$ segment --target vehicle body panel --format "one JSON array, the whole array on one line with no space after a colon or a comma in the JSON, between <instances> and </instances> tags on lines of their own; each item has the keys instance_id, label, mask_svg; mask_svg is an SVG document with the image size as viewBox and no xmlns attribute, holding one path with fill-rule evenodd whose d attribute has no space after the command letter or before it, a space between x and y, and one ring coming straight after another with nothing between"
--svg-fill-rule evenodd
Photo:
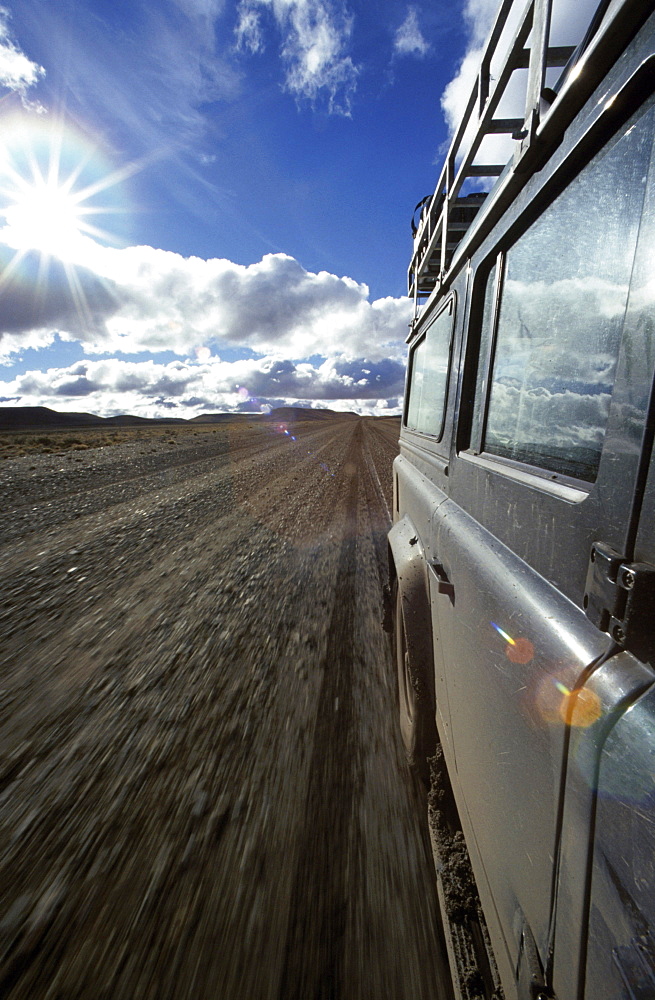
<instances>
[{"instance_id":1,"label":"vehicle body panel","mask_svg":"<svg viewBox=\"0 0 655 1000\"><path fill-rule=\"evenodd\" d=\"M594 943L587 960L586 996L590 998L605 994L643 998L655 996L655 902L653 891L655 874L655 691L651 688L620 718L605 739L600 759L590 898L589 936Z\"/></svg>"},{"instance_id":2,"label":"vehicle body panel","mask_svg":"<svg viewBox=\"0 0 655 1000\"><path fill-rule=\"evenodd\" d=\"M474 840L501 925L510 967L516 967L524 919L529 925L543 964L547 961L552 885L558 842L558 818L565 750L566 691L572 691L594 662L607 650L608 642L569 601L450 500L435 513L435 538L443 565L454 588L454 601L435 595L444 660L448 663L447 690L456 777L452 785L463 822L468 822L467 842Z\"/></svg>"}]
</instances>

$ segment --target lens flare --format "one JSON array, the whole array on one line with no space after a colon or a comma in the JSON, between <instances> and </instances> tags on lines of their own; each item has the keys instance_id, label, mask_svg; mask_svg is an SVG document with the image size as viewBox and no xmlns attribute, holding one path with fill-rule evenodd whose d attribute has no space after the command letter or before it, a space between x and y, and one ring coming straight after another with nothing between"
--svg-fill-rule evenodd
<instances>
[{"instance_id":1,"label":"lens flare","mask_svg":"<svg viewBox=\"0 0 655 1000\"><path fill-rule=\"evenodd\" d=\"M526 664L532 661L534 657L534 647L531 641L523 637L513 638L498 625L491 621L492 626L507 643L506 654L507 658L512 662L520 664Z\"/></svg>"},{"instance_id":2,"label":"lens flare","mask_svg":"<svg viewBox=\"0 0 655 1000\"><path fill-rule=\"evenodd\" d=\"M600 699L594 691L586 687L575 688L575 679L579 673L579 664L561 665L558 671L559 675L546 674L537 679L527 688L523 703L524 710L535 723L556 726L564 725L579 730L587 729L602 717L603 711ZM570 687L565 681L570 678Z\"/></svg>"},{"instance_id":3,"label":"lens flare","mask_svg":"<svg viewBox=\"0 0 655 1000\"><path fill-rule=\"evenodd\" d=\"M551 725L562 725L561 710L563 698L563 694L568 694L568 689L559 681L554 681L552 676L545 676L539 680L530 699L530 709L534 705L535 712L532 713L538 721Z\"/></svg>"},{"instance_id":4,"label":"lens flare","mask_svg":"<svg viewBox=\"0 0 655 1000\"><path fill-rule=\"evenodd\" d=\"M494 628L503 639L511 645L514 645L515 643L514 639L509 636L500 626L493 622L491 622L492 627Z\"/></svg>"},{"instance_id":5,"label":"lens flare","mask_svg":"<svg viewBox=\"0 0 655 1000\"><path fill-rule=\"evenodd\" d=\"M529 639L522 637L518 637L506 650L506 656L512 662L520 664L526 664L532 661L534 657L534 647L532 643Z\"/></svg>"},{"instance_id":6,"label":"lens flare","mask_svg":"<svg viewBox=\"0 0 655 1000\"><path fill-rule=\"evenodd\" d=\"M575 728L588 728L602 716L602 708L600 699L596 693L584 687L577 691L565 693L560 708L560 713L563 723Z\"/></svg>"},{"instance_id":7,"label":"lens flare","mask_svg":"<svg viewBox=\"0 0 655 1000\"><path fill-rule=\"evenodd\" d=\"M283 421L271 424L271 428L274 433L285 437L290 441L297 443L297 436L291 432L287 423ZM329 476L334 477L335 474L325 462L318 461L318 466ZM311 458L317 458L311 450L307 450L306 454Z\"/></svg>"}]
</instances>

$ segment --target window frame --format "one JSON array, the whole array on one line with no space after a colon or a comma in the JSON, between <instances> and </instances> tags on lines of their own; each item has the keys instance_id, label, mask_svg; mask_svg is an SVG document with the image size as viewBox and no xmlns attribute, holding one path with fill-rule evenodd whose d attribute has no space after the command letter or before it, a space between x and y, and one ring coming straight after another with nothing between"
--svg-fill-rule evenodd
<instances>
[{"instance_id":1,"label":"window frame","mask_svg":"<svg viewBox=\"0 0 655 1000\"><path fill-rule=\"evenodd\" d=\"M470 417L467 449L475 455L482 454L485 437L491 390L491 377L495 359L498 325L502 290L505 278L506 249L498 249L477 269L475 294L478 299L478 310L475 315L475 346L471 345L467 348L476 359L477 363L471 377L473 394ZM490 329L484 357L481 353L485 298L488 280L495 266L496 269L491 307ZM477 394L477 377L481 370L483 379L479 398ZM474 419L479 406L480 411L476 429L474 427Z\"/></svg>"},{"instance_id":2,"label":"window frame","mask_svg":"<svg viewBox=\"0 0 655 1000\"><path fill-rule=\"evenodd\" d=\"M481 460L487 465L502 467L513 478L533 477L549 483L571 484L574 493L581 491L587 496L598 478L605 441L602 448L595 479L591 481L489 451L484 448L489 413L493 371L498 340L498 329L503 290L506 278L507 255L567 188L580 176L595 157L599 155L636 112L655 99L655 89L652 82L636 105L630 101L645 82L645 68L643 65L624 85L606 106L603 113L581 137L572 155L562 162L535 199L520 212L475 269L462 371L463 383L471 389L470 403L458 417L457 450L459 454ZM481 355L485 297L488 279L496 265L489 338L485 356ZM478 399L476 384L480 365L484 366L482 393ZM655 64L654 55L648 63L651 70ZM612 402L607 421L611 420ZM481 410L476 421L478 406ZM587 155L581 157L582 149ZM620 344L617 363L621 353Z\"/></svg>"}]
</instances>

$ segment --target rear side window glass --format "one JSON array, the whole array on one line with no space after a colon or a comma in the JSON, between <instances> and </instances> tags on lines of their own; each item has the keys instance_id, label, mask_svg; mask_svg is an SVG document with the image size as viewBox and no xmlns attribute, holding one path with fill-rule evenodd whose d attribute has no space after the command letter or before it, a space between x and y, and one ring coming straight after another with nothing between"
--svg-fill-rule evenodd
<instances>
[{"instance_id":1,"label":"rear side window glass","mask_svg":"<svg viewBox=\"0 0 655 1000\"><path fill-rule=\"evenodd\" d=\"M484 442L485 451L592 482L596 478L608 417L652 153L654 112L652 107L638 115L602 150L506 254L504 278L502 282ZM495 280L493 273L488 278L487 303Z\"/></svg>"},{"instance_id":2,"label":"rear side window glass","mask_svg":"<svg viewBox=\"0 0 655 1000\"><path fill-rule=\"evenodd\" d=\"M409 395L406 413L406 425L409 429L440 436L443 431L451 343L453 299L450 303L433 321L422 338L413 349L410 358Z\"/></svg>"}]
</instances>

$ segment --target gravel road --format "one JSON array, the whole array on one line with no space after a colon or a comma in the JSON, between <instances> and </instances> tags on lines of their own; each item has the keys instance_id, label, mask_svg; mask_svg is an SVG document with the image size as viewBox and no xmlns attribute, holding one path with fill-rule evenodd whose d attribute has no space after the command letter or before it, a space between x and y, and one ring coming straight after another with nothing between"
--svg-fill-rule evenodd
<instances>
[{"instance_id":1,"label":"gravel road","mask_svg":"<svg viewBox=\"0 0 655 1000\"><path fill-rule=\"evenodd\" d=\"M234 422L177 435L64 455L31 456L3 462L0 479L4 501L0 517L0 995L15 1000L378 1000L431 1000L447 997L430 851L421 825L425 804L408 774L397 734L393 667L380 622L391 492L391 467L399 431L396 420L336 419L288 424Z\"/></svg>"}]
</instances>

